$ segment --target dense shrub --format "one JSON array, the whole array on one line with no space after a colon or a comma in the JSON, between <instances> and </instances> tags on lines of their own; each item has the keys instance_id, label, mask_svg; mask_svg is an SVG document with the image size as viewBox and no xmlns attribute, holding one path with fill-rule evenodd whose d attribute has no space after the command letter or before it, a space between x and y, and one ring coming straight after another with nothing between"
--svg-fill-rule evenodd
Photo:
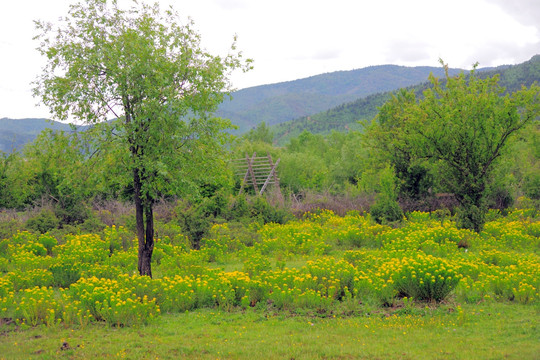
<instances>
[{"instance_id":1,"label":"dense shrub","mask_svg":"<svg viewBox=\"0 0 540 360\"><path fill-rule=\"evenodd\" d=\"M396 180L393 169L388 167L382 171L380 180L381 182L381 189L370 209L370 213L374 220L380 224L386 223L390 223L402 220L403 216L403 213L397 201L396 186Z\"/></svg>"},{"instance_id":2,"label":"dense shrub","mask_svg":"<svg viewBox=\"0 0 540 360\"><path fill-rule=\"evenodd\" d=\"M122 244L122 235L129 234L123 227L109 227L100 235L85 234L67 235L64 243L56 244L54 236L20 232L0 243L0 317L31 325L64 323L83 326L91 322L102 321L114 326L145 325L162 311L175 312L207 307L225 309L257 307L273 310L312 311L324 316L346 310L349 314L368 306L394 306L403 302L411 306L411 297L415 301L439 302L454 298L460 302L499 301L537 304L540 299L538 291L540 287L538 250L540 229L533 210L521 209L487 223L483 232L478 234L469 230L458 229L450 219L436 219L425 213L411 213L398 229L376 224L371 219L353 211L342 218L329 211L321 211L287 223L246 226L242 223L213 225L208 237L201 239L200 250L190 250L180 241L156 240L155 259L155 278L136 276L137 250ZM459 245L465 242L469 244L468 249ZM249 240L248 231L256 234Z\"/></svg>"},{"instance_id":3,"label":"dense shrub","mask_svg":"<svg viewBox=\"0 0 540 360\"><path fill-rule=\"evenodd\" d=\"M33 230L42 234L54 229L58 228L60 221L56 216L53 210L47 209L42 209L37 215L27 220L25 225L29 230Z\"/></svg>"},{"instance_id":4,"label":"dense shrub","mask_svg":"<svg viewBox=\"0 0 540 360\"><path fill-rule=\"evenodd\" d=\"M404 297L411 297L418 300L433 301L441 301L445 299L456 286L459 282L461 278L457 266L449 262L430 256L423 256L421 254L413 258L405 258L401 259L399 270L395 274L393 278L394 283L399 296Z\"/></svg>"}]
</instances>

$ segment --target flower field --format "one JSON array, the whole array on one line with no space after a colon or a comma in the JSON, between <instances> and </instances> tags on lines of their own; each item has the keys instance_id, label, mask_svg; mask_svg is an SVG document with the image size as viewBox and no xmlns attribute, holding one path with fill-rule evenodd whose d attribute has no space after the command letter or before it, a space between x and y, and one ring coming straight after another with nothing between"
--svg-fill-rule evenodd
<instances>
[{"instance_id":1,"label":"flower field","mask_svg":"<svg viewBox=\"0 0 540 360\"><path fill-rule=\"evenodd\" d=\"M191 250L166 238L157 241L153 259L154 279L136 275L137 251L124 227L108 227L101 234L67 235L60 245L53 236L20 232L11 238L0 241L0 317L28 325L47 324L86 325L96 322L104 322L113 326L145 325L163 313L179 313L201 308L217 308L225 311L250 307L294 311L312 311L322 315L345 309L352 311L365 304L375 307L389 307L413 301L435 303L446 301L467 304L496 302L535 304L540 303L540 224L533 210L517 210L504 217L493 215L481 234L455 228L454 222L432 218L428 213L412 213L400 228L377 225L368 217L354 212L342 217L323 211L283 225L269 224L253 230L257 235L249 243L226 224L215 225L200 250Z\"/></svg>"}]
</instances>

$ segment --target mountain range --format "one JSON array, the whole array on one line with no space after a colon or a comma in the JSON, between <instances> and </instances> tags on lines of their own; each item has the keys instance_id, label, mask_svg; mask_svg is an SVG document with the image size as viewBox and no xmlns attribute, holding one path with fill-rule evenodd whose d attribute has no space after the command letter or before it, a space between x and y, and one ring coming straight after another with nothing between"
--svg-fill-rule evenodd
<instances>
[{"instance_id":1,"label":"mountain range","mask_svg":"<svg viewBox=\"0 0 540 360\"><path fill-rule=\"evenodd\" d=\"M217 112L218 116L228 118L239 127L237 134L245 132L263 122L272 127L277 143L284 144L289 139L306 130L316 133L327 133L333 130L344 131L360 128L358 120L370 120L377 114L377 108L387 100L392 91L406 87L413 88L419 91L424 88L430 72L437 77L444 77L444 69L435 67L409 67L393 65L380 65L354 70L328 73L292 81L246 88L232 93L232 98L222 103ZM68 131L71 125L42 119L22 119L18 120L3 118L0 122L0 150L6 152L22 148L26 143L31 141L45 128ZM499 74L501 84L509 91L514 91L523 85L528 86L535 81L540 82L540 55L536 55L528 61L518 65L479 69L480 76ZM460 73L462 69L450 69L451 76Z\"/></svg>"},{"instance_id":2,"label":"mountain range","mask_svg":"<svg viewBox=\"0 0 540 360\"><path fill-rule=\"evenodd\" d=\"M262 122L271 126L321 112L342 104L377 93L390 91L424 82L432 72L435 76L444 76L443 68L427 67L409 67L393 65L379 65L353 70L328 73L297 80L248 88L234 92L231 99L222 103L217 112L218 116L231 119L233 123L239 127L239 133L244 132ZM461 69L449 69L452 74L460 73Z\"/></svg>"},{"instance_id":3,"label":"mountain range","mask_svg":"<svg viewBox=\"0 0 540 360\"><path fill-rule=\"evenodd\" d=\"M274 142L280 145L286 144L290 140L306 130L312 133L326 134L332 131L341 131L358 130L362 127L361 122L370 121L376 116L379 107L390 98L392 91L372 94L337 106L320 112L275 125L271 127L274 137ZM524 86L528 87L535 82L540 83L540 55L536 55L529 60L519 65L505 65L494 68L476 69L479 78L491 77L495 75L499 76L499 84L505 88L507 92L514 92ZM408 87L419 95L429 84L426 77L423 82ZM454 75L456 71L450 71L450 75ZM432 73L436 76L443 77L434 72Z\"/></svg>"}]
</instances>

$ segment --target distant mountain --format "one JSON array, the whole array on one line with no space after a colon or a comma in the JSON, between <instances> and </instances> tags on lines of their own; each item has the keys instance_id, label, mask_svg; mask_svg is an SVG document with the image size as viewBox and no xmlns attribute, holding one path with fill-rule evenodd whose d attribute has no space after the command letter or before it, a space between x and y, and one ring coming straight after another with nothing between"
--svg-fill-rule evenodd
<instances>
[{"instance_id":1,"label":"distant mountain","mask_svg":"<svg viewBox=\"0 0 540 360\"><path fill-rule=\"evenodd\" d=\"M326 110L371 94L395 90L399 88L413 85L425 80L431 72L442 76L442 69L431 67L408 67L392 65L381 65L354 70L333 72L292 81L254 87L237 91L232 94L232 100L227 100L220 105L216 115L229 119L240 128L236 133L242 133L247 131L263 121L268 125L274 125ZM69 125L56 122L51 122L45 119L24 119L16 120L4 118L0 120L0 150L6 152L21 148L25 144L34 140L39 133L46 128L51 128L57 130L69 130ZM456 73L460 70L451 70Z\"/></svg>"},{"instance_id":2,"label":"distant mountain","mask_svg":"<svg viewBox=\"0 0 540 360\"><path fill-rule=\"evenodd\" d=\"M443 69L439 67L408 67L392 65L380 65L355 70L333 72L292 81L254 87L237 91L232 94L233 98L220 105L217 115L231 119L234 124L239 126L238 134L244 132L264 121L267 125L271 125L279 142L282 143L306 130L316 133L327 133L333 130L344 131L359 128L358 120L371 120L377 114L377 108L383 104L392 92L400 88L416 86L416 89L422 89L430 73L438 77L444 77ZM43 119L22 119L18 120L3 118L0 122L0 150L6 152L21 148L26 143L34 140L39 133L46 128L69 131L70 125ZM520 65L483 69L479 70L483 76L500 74L501 84L511 91L518 89L523 84L528 86L534 81L540 81L540 54ZM453 76L463 70L451 68L450 72Z\"/></svg>"},{"instance_id":3,"label":"distant mountain","mask_svg":"<svg viewBox=\"0 0 540 360\"><path fill-rule=\"evenodd\" d=\"M0 121L0 151L6 152L10 152L14 150L20 150L25 144L34 140L40 132L47 128L54 130L59 130L70 131L70 125L58 122L50 121L46 119L14 119L2 118Z\"/></svg>"},{"instance_id":4,"label":"distant mountain","mask_svg":"<svg viewBox=\"0 0 540 360\"><path fill-rule=\"evenodd\" d=\"M444 76L443 69L434 67L408 67L392 65L380 65L354 70L333 72L292 81L254 87L237 91L232 94L232 100L228 100L221 104L216 115L229 119L240 128L239 133L244 132L264 121L268 125L274 125L320 112L331 108L372 94L390 91L417 84L426 80L429 74L433 73L437 76ZM460 73L460 69L451 69L451 74Z\"/></svg>"},{"instance_id":5,"label":"distant mountain","mask_svg":"<svg viewBox=\"0 0 540 360\"><path fill-rule=\"evenodd\" d=\"M271 127L276 142L281 145L285 144L292 138L297 136L305 130L314 133L326 134L333 130L340 131L356 130L361 128L359 121L371 121L376 115L379 109L390 96L392 91L374 94L360 98L354 101L341 104L333 108L307 116L303 116L291 121L285 122ZM490 77L498 74L500 78L499 84L506 88L506 92L513 92L524 86L528 87L535 82L540 82L540 55L536 55L528 61L518 65L506 65L494 68L477 69L479 77ZM426 76L421 83L409 87L419 93L423 91L428 85ZM434 70L433 74L438 77L444 77Z\"/></svg>"}]
</instances>

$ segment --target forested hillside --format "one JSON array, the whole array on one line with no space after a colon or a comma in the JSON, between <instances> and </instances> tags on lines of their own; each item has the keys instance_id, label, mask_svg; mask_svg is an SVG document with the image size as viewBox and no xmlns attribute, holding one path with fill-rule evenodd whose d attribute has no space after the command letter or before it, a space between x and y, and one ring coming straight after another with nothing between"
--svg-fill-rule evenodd
<instances>
[{"instance_id":1,"label":"forested hillside","mask_svg":"<svg viewBox=\"0 0 540 360\"><path fill-rule=\"evenodd\" d=\"M271 126L277 142L282 145L305 130L315 133L327 134L333 130L346 131L360 128L359 120L371 120L376 114L378 109L388 98L392 92L400 88L413 86L420 92L425 88L427 79L431 72L438 77L443 77L443 69L439 67L409 67L390 65L383 65L348 71L334 72L288 82L259 86L240 90L232 93L232 100L227 100L218 108L217 115L229 119L239 127L238 134L243 133L263 122ZM3 118L0 122L0 151L10 152L14 149L21 149L23 145L34 140L41 131L47 128L55 130L70 130L69 125L44 119L24 119L18 120ZM501 84L511 91L515 91L523 85L527 86L540 79L540 54L525 63L514 66L503 66L493 69L479 69L483 76L491 76L496 73L500 74ZM450 69L451 74L460 73L461 69Z\"/></svg>"},{"instance_id":2,"label":"forested hillside","mask_svg":"<svg viewBox=\"0 0 540 360\"><path fill-rule=\"evenodd\" d=\"M383 65L348 71L341 71L323 74L293 81L255 87L241 90L233 93L232 100L226 101L220 106L217 114L222 117L231 119L233 123L239 127L240 132L244 132L262 122L272 125L281 123L320 112L350 101L377 93L395 90L399 88L411 86L425 81L431 72L438 76L443 76L442 68L430 67L408 67L392 65ZM459 73L459 69L450 69L451 73Z\"/></svg>"},{"instance_id":3,"label":"forested hillside","mask_svg":"<svg viewBox=\"0 0 540 360\"><path fill-rule=\"evenodd\" d=\"M275 141L279 144L284 144L301 133L305 130L317 134L327 134L333 130L340 131L347 131L361 128L359 121L370 121L377 113L378 109L390 96L392 91L369 95L351 102L345 103L331 109L276 125L272 127ZM497 73L500 77L500 83L509 92L514 92L523 86L529 86L536 81L540 83L540 55L536 55L525 63L513 66L502 66L492 69L479 69L479 78L491 77ZM427 87L427 75L421 82L413 87L418 95ZM436 77L440 77L437 72L433 72Z\"/></svg>"},{"instance_id":4,"label":"forested hillside","mask_svg":"<svg viewBox=\"0 0 540 360\"><path fill-rule=\"evenodd\" d=\"M218 116L230 119L232 123L239 127L237 133L241 134L263 122L269 125L277 124L320 112L371 94L394 90L399 88L413 85L425 80L431 71L442 77L442 69L431 67L409 67L390 65L383 65L348 71L341 71L323 74L292 81L248 88L237 91L232 94L232 99L227 99L220 106L217 112ZM56 122L51 122L45 119L24 119L18 120L3 118L0 122L0 151L9 152L15 149L21 149L23 145L34 140L39 133L47 128L55 130L69 130L69 125ZM453 68L452 73L456 73L460 71Z\"/></svg>"},{"instance_id":5,"label":"forested hillside","mask_svg":"<svg viewBox=\"0 0 540 360\"><path fill-rule=\"evenodd\" d=\"M62 130L66 131L70 129L70 125L57 122L52 122L45 119L14 119L2 118L0 121L0 151L6 152L10 152L14 150L19 150L26 144L33 141L44 129L49 128L53 130Z\"/></svg>"}]
</instances>

